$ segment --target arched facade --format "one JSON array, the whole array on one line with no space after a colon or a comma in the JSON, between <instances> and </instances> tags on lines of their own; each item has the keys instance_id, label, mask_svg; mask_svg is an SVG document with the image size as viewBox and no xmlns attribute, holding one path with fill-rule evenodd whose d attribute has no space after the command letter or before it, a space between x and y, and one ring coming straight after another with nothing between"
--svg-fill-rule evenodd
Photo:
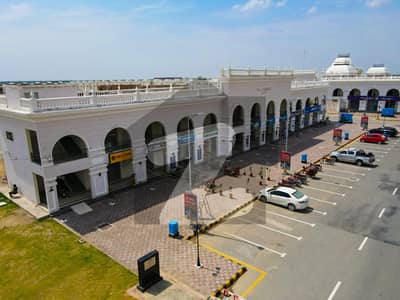
<instances>
[{"instance_id":1,"label":"arched facade","mask_svg":"<svg viewBox=\"0 0 400 300\"><path fill-rule=\"evenodd\" d=\"M378 104L379 91L375 88L373 89L368 90L368 95L367 93L368 98L366 110L368 112L377 112Z\"/></svg>"},{"instance_id":2,"label":"arched facade","mask_svg":"<svg viewBox=\"0 0 400 300\"><path fill-rule=\"evenodd\" d=\"M237 105L234 110L233 112L232 119L232 126L235 127L241 126L244 125L244 110L242 106L241 105Z\"/></svg>"},{"instance_id":3,"label":"arched facade","mask_svg":"<svg viewBox=\"0 0 400 300\"><path fill-rule=\"evenodd\" d=\"M134 182L133 176L132 151L131 140L128 131L122 128L115 128L110 130L106 136L104 142L105 151L107 155L108 159L108 167L107 165L108 172L107 174L108 178L109 190L112 191L124 188L130 185Z\"/></svg>"},{"instance_id":4,"label":"arched facade","mask_svg":"<svg viewBox=\"0 0 400 300\"><path fill-rule=\"evenodd\" d=\"M164 125L158 121L154 121L147 126L145 133L145 141L147 149L146 166L147 174L147 178L152 178L160 176L166 173L167 168L166 147L167 149L166 140L166 133Z\"/></svg>"},{"instance_id":5,"label":"arched facade","mask_svg":"<svg viewBox=\"0 0 400 300\"><path fill-rule=\"evenodd\" d=\"M318 121L318 113L319 113L318 111L314 111L313 113L312 111L312 123L313 125L317 123ZM317 97L315 97L313 103L314 106L316 106L320 104L319 98Z\"/></svg>"},{"instance_id":6,"label":"arched facade","mask_svg":"<svg viewBox=\"0 0 400 300\"><path fill-rule=\"evenodd\" d=\"M279 115L280 118L279 121L280 134L279 135L280 139L285 138L287 133L288 127L287 129L288 123L288 106L286 98L281 101Z\"/></svg>"},{"instance_id":7,"label":"arched facade","mask_svg":"<svg viewBox=\"0 0 400 300\"><path fill-rule=\"evenodd\" d=\"M178 146L178 165L185 168L189 161L189 150L190 152L190 159L193 160L194 154L194 142L195 138L193 130L194 128L192 118L184 117L179 121L177 126Z\"/></svg>"},{"instance_id":8,"label":"arched facade","mask_svg":"<svg viewBox=\"0 0 400 300\"><path fill-rule=\"evenodd\" d=\"M306 127L310 125L310 112L308 110L311 106L311 102L310 98L307 98L306 101L305 105L304 122L304 126Z\"/></svg>"},{"instance_id":9,"label":"arched facade","mask_svg":"<svg viewBox=\"0 0 400 300\"><path fill-rule=\"evenodd\" d=\"M295 131L296 131L300 130L301 126L302 110L302 100L300 99L298 99L296 103L296 109L295 126Z\"/></svg>"},{"instance_id":10,"label":"arched facade","mask_svg":"<svg viewBox=\"0 0 400 300\"><path fill-rule=\"evenodd\" d=\"M266 138L267 142L272 142L274 138L275 118L275 105L274 101L270 100L267 106L266 115Z\"/></svg>"},{"instance_id":11,"label":"arched facade","mask_svg":"<svg viewBox=\"0 0 400 300\"><path fill-rule=\"evenodd\" d=\"M78 136L74 135L69 135L63 137L57 141L52 150L53 163L58 164L87 157L88 157L88 153L87 146L83 140L83 139Z\"/></svg>"},{"instance_id":12,"label":"arched facade","mask_svg":"<svg viewBox=\"0 0 400 300\"><path fill-rule=\"evenodd\" d=\"M254 148L260 145L260 132L261 124L260 105L259 103L255 103L252 107L251 112L251 118L250 116L251 124L250 145L251 148Z\"/></svg>"},{"instance_id":13,"label":"arched facade","mask_svg":"<svg viewBox=\"0 0 400 300\"><path fill-rule=\"evenodd\" d=\"M343 90L339 88L338 88L334 89L334 90L332 94L333 97L343 97Z\"/></svg>"},{"instance_id":14,"label":"arched facade","mask_svg":"<svg viewBox=\"0 0 400 300\"><path fill-rule=\"evenodd\" d=\"M349 110L352 111L358 111L359 109L360 100L359 97L361 96L361 92L359 89L355 88L353 88L349 93Z\"/></svg>"}]
</instances>

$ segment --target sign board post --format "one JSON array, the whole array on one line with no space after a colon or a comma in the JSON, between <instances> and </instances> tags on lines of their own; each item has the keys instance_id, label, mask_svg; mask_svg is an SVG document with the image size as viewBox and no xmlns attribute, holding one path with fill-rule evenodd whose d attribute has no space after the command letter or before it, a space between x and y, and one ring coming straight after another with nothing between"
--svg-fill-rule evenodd
<instances>
[{"instance_id":1,"label":"sign board post","mask_svg":"<svg viewBox=\"0 0 400 300\"><path fill-rule=\"evenodd\" d=\"M335 143L335 145L339 145L342 141L342 129L339 129L337 128L333 130L333 139Z\"/></svg>"},{"instance_id":2,"label":"sign board post","mask_svg":"<svg viewBox=\"0 0 400 300\"><path fill-rule=\"evenodd\" d=\"M286 171L290 169L291 161L291 154L289 152L285 151L281 151L280 156L280 158L281 168L285 170Z\"/></svg>"},{"instance_id":3,"label":"sign board post","mask_svg":"<svg viewBox=\"0 0 400 300\"><path fill-rule=\"evenodd\" d=\"M137 287L141 292L145 291L153 285L164 279L160 275L159 258L159 254L157 250L154 250L141 257L137 260L139 283Z\"/></svg>"}]
</instances>

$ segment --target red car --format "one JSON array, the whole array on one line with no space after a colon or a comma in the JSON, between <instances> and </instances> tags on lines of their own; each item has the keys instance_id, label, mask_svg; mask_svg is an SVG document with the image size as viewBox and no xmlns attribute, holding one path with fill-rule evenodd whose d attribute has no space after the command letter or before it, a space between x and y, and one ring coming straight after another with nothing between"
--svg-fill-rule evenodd
<instances>
[{"instance_id":1,"label":"red car","mask_svg":"<svg viewBox=\"0 0 400 300\"><path fill-rule=\"evenodd\" d=\"M379 144L385 143L387 141L387 137L385 135L377 133L366 133L360 138L360 142L378 143Z\"/></svg>"}]
</instances>

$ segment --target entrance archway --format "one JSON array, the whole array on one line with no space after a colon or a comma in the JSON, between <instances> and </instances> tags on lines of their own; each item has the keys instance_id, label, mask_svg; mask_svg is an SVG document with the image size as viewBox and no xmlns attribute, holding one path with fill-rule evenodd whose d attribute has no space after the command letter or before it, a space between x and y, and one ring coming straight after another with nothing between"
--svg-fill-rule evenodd
<instances>
[{"instance_id":1,"label":"entrance archway","mask_svg":"<svg viewBox=\"0 0 400 300\"><path fill-rule=\"evenodd\" d=\"M261 125L260 112L260 105L257 103L255 103L252 108L251 111L251 129L250 148L254 148L259 146L260 138L260 129Z\"/></svg>"},{"instance_id":2,"label":"entrance archway","mask_svg":"<svg viewBox=\"0 0 400 300\"><path fill-rule=\"evenodd\" d=\"M244 125L244 111L241 105L239 105L235 107L232 118L232 126L235 127L241 126Z\"/></svg>"},{"instance_id":3,"label":"entrance archway","mask_svg":"<svg viewBox=\"0 0 400 300\"><path fill-rule=\"evenodd\" d=\"M166 144L165 135L166 137L165 129L162 123L155 121L148 125L145 132L145 141L147 148L147 157L146 161L147 175L148 178L152 178L159 177L165 174L167 169L166 158Z\"/></svg>"},{"instance_id":4,"label":"entrance archway","mask_svg":"<svg viewBox=\"0 0 400 300\"><path fill-rule=\"evenodd\" d=\"M286 99L283 99L280 106L280 124L279 129L280 127L280 133L279 135L280 139L285 138L286 138L287 126L288 126L287 119L288 121L287 107L287 103Z\"/></svg>"},{"instance_id":5,"label":"entrance archway","mask_svg":"<svg viewBox=\"0 0 400 300\"><path fill-rule=\"evenodd\" d=\"M204 150L204 160L207 161L214 159L217 155L217 140L218 134L217 119L215 114L213 113L209 113L205 118L203 122L203 128Z\"/></svg>"},{"instance_id":6,"label":"entrance archway","mask_svg":"<svg viewBox=\"0 0 400 300\"><path fill-rule=\"evenodd\" d=\"M266 141L270 143L273 141L274 132L275 122L275 105L273 101L270 101L268 104L266 114Z\"/></svg>"},{"instance_id":7,"label":"entrance archway","mask_svg":"<svg viewBox=\"0 0 400 300\"><path fill-rule=\"evenodd\" d=\"M319 113L318 111L314 111L312 114L312 124L315 125L318 121L318 113ZM314 99L314 104L312 105L317 106L319 105L319 99L320 98L316 97Z\"/></svg>"},{"instance_id":8,"label":"entrance archway","mask_svg":"<svg viewBox=\"0 0 400 300\"><path fill-rule=\"evenodd\" d=\"M385 108L392 108L396 109L396 104L398 100L394 100L394 99L392 100L387 100L385 103ZM393 97L399 97L399 90L395 89L391 89L387 92L386 96Z\"/></svg>"},{"instance_id":9,"label":"entrance archway","mask_svg":"<svg viewBox=\"0 0 400 300\"><path fill-rule=\"evenodd\" d=\"M108 167L108 179L109 187L110 191L115 191L127 187L133 183L133 168L132 157L131 140L129 134L125 129L121 128L114 128L107 134L104 143L105 151L109 158Z\"/></svg>"},{"instance_id":10,"label":"entrance archway","mask_svg":"<svg viewBox=\"0 0 400 300\"><path fill-rule=\"evenodd\" d=\"M300 128L301 123L302 107L302 100L300 99L298 99L296 103L296 112L295 127L295 131L298 131Z\"/></svg>"},{"instance_id":11,"label":"entrance archway","mask_svg":"<svg viewBox=\"0 0 400 300\"><path fill-rule=\"evenodd\" d=\"M343 97L343 90L339 88L336 88L333 92L332 96L335 97Z\"/></svg>"},{"instance_id":12,"label":"entrance archway","mask_svg":"<svg viewBox=\"0 0 400 300\"><path fill-rule=\"evenodd\" d=\"M378 103L379 91L376 89L370 89L368 92L367 110L367 112L377 112Z\"/></svg>"},{"instance_id":13,"label":"entrance archway","mask_svg":"<svg viewBox=\"0 0 400 300\"><path fill-rule=\"evenodd\" d=\"M349 94L350 97L357 97L356 99L352 98L349 99L349 110L352 112L358 111L359 109L359 105L360 101L359 97L361 96L361 93L359 89L354 88L354 89L351 90Z\"/></svg>"},{"instance_id":14,"label":"entrance archway","mask_svg":"<svg viewBox=\"0 0 400 300\"><path fill-rule=\"evenodd\" d=\"M191 119L187 117L183 117L179 122L177 126L178 144L178 165L181 167L186 167L189 161L189 156L188 147L190 150L190 157L193 161L194 149L194 139L195 139L193 131L193 123Z\"/></svg>"},{"instance_id":15,"label":"entrance archway","mask_svg":"<svg viewBox=\"0 0 400 300\"><path fill-rule=\"evenodd\" d=\"M53 163L56 164L63 163L83 158L88 157L87 148L85 142L79 137L75 135L69 135L63 137L57 141L52 150Z\"/></svg>"},{"instance_id":16,"label":"entrance archway","mask_svg":"<svg viewBox=\"0 0 400 300\"><path fill-rule=\"evenodd\" d=\"M308 127L309 125L310 116L310 112L307 110L309 109L311 105L311 101L310 98L307 98L305 105L305 111L304 115L305 113L304 123L304 127Z\"/></svg>"}]
</instances>

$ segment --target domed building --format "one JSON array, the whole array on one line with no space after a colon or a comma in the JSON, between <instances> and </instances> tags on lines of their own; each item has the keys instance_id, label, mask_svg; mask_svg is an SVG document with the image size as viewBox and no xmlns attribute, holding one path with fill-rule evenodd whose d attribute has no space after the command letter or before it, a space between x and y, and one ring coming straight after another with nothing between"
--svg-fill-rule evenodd
<instances>
[{"instance_id":1,"label":"domed building","mask_svg":"<svg viewBox=\"0 0 400 300\"><path fill-rule=\"evenodd\" d=\"M353 65L349 54L339 54L329 68L326 70L325 75L327 77L353 77L358 76L362 74L362 70L355 67Z\"/></svg>"},{"instance_id":2,"label":"domed building","mask_svg":"<svg viewBox=\"0 0 400 300\"><path fill-rule=\"evenodd\" d=\"M366 75L369 77L382 77L389 76L391 75L387 69L384 65L385 64L374 64L373 66L368 69Z\"/></svg>"}]
</instances>

